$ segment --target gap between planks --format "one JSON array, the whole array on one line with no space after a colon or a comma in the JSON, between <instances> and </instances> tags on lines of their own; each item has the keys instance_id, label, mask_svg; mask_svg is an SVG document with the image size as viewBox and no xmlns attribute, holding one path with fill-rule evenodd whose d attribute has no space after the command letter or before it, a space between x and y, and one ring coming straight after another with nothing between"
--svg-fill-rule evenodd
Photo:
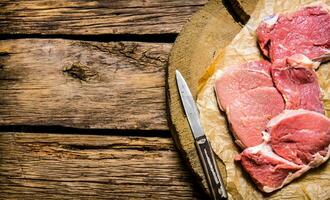
<instances>
[{"instance_id":1,"label":"gap between planks","mask_svg":"<svg viewBox=\"0 0 330 200\"><path fill-rule=\"evenodd\" d=\"M63 34L49 34L45 35L41 34L0 34L0 40L19 39L59 39L78 40L87 41L110 42L122 42L126 41L137 42L162 43L174 43L176 38L179 35L176 33L163 33L161 34L144 34L140 35L134 34L91 34L85 35Z\"/></svg>"},{"instance_id":2,"label":"gap between planks","mask_svg":"<svg viewBox=\"0 0 330 200\"><path fill-rule=\"evenodd\" d=\"M90 135L108 135L111 133L112 136L125 136L148 137L152 137L156 136L162 138L167 138L171 137L171 136L168 130L146 130L124 129L85 129L68 127L58 126L42 126L14 125L0 125L0 134L3 133L10 132L33 133L38 133L61 134L67 134Z\"/></svg>"}]
</instances>

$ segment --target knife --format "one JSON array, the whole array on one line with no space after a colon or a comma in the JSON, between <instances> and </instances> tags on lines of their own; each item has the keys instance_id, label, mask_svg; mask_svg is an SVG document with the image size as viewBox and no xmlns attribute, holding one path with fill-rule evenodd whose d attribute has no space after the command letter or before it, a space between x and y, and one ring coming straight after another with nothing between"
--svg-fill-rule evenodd
<instances>
[{"instance_id":1,"label":"knife","mask_svg":"<svg viewBox=\"0 0 330 200\"><path fill-rule=\"evenodd\" d=\"M220 200L227 199L228 197L222 178L219 172L218 167L215 161L214 154L204 132L200 122L199 113L195 102L188 86L186 82L180 72L176 69L176 79L179 92L184 109L193 135L195 140L195 145L198 152L199 158L203 168L204 173L207 179L208 186L211 194L211 197L215 200Z\"/></svg>"}]
</instances>

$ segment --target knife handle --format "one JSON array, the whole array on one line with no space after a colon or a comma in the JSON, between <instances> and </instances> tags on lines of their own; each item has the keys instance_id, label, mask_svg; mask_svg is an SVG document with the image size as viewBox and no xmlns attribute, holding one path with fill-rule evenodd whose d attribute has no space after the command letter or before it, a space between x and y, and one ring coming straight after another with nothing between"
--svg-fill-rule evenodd
<instances>
[{"instance_id":1,"label":"knife handle","mask_svg":"<svg viewBox=\"0 0 330 200\"><path fill-rule=\"evenodd\" d=\"M198 151L199 157L201 161L205 176L206 176L211 195L214 200L223 200L228 198L228 196L225 187L223 183L222 178L219 172L218 167L215 161L214 154L208 141L205 135L204 135L197 138L195 144Z\"/></svg>"}]
</instances>

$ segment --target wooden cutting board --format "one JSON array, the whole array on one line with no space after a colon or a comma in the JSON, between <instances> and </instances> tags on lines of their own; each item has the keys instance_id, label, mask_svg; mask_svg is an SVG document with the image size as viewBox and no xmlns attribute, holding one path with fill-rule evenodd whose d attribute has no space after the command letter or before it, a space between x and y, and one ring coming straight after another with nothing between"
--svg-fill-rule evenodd
<instances>
[{"instance_id":1,"label":"wooden cutting board","mask_svg":"<svg viewBox=\"0 0 330 200\"><path fill-rule=\"evenodd\" d=\"M242 27L242 24L246 23L248 19L248 15L252 12L257 0L246 1L242 0L230 1L210 0L204 7L191 17L190 21L186 24L176 40L170 55L166 82L167 100L167 104L169 119L169 126L173 136L176 145L182 154L183 158L192 171L201 187L208 193L206 180L204 176L194 144L194 140L184 113L176 86L175 75L175 70L178 69L184 76L190 88L192 93L196 99L197 88L199 80L207 68L226 45L232 40ZM226 177L224 167L219 158L216 159L221 172L222 176Z\"/></svg>"}]
</instances>

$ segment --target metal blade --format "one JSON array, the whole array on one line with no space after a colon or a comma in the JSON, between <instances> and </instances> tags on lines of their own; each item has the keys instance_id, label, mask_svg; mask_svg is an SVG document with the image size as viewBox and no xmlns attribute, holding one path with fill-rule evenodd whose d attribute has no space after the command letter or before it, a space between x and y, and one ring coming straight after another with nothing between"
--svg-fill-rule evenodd
<instances>
[{"instance_id":1,"label":"metal blade","mask_svg":"<svg viewBox=\"0 0 330 200\"><path fill-rule=\"evenodd\" d=\"M190 90L186 82L181 74L177 69L176 72L176 78L180 96L181 96L181 100L191 129L195 139L204 135L204 132L201 125L199 117L199 113L197 107Z\"/></svg>"}]
</instances>

